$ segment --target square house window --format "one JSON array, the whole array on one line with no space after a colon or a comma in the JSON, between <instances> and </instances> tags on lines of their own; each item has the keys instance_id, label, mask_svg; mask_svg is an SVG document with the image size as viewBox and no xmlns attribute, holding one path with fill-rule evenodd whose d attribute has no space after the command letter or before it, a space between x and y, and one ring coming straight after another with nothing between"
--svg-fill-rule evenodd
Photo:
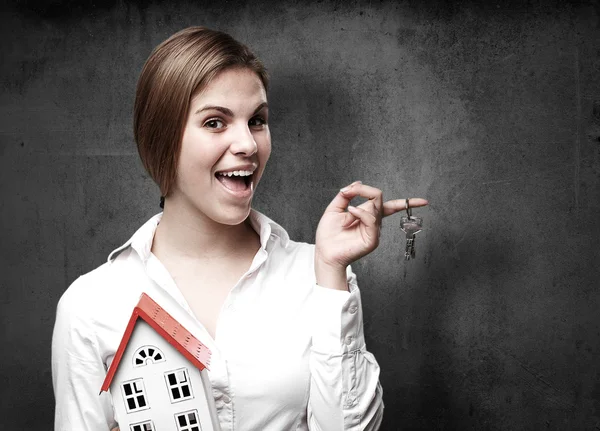
<instances>
[{"instance_id":1,"label":"square house window","mask_svg":"<svg viewBox=\"0 0 600 431\"><path fill-rule=\"evenodd\" d=\"M155 431L155 429L152 421L148 420L149 421L145 421L138 423L130 425L130 431Z\"/></svg>"},{"instance_id":2,"label":"square house window","mask_svg":"<svg viewBox=\"0 0 600 431\"><path fill-rule=\"evenodd\" d=\"M192 410L186 412L174 415L176 422L178 431L202 431L199 421L197 410Z\"/></svg>"},{"instance_id":3,"label":"square house window","mask_svg":"<svg viewBox=\"0 0 600 431\"><path fill-rule=\"evenodd\" d=\"M186 368L176 370L165 373L165 379L172 404L173 403L193 398L193 395L189 379L189 375Z\"/></svg>"},{"instance_id":4,"label":"square house window","mask_svg":"<svg viewBox=\"0 0 600 431\"><path fill-rule=\"evenodd\" d=\"M142 378L125 382L122 385L122 391L126 407L127 413L148 409L149 407Z\"/></svg>"}]
</instances>

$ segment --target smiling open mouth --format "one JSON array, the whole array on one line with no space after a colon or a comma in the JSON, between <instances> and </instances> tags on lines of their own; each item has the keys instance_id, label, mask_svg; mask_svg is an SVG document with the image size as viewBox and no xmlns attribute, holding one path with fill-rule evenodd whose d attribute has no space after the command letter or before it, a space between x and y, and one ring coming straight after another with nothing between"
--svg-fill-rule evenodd
<instances>
[{"instance_id":1,"label":"smiling open mouth","mask_svg":"<svg viewBox=\"0 0 600 431\"><path fill-rule=\"evenodd\" d=\"M253 173L250 171L232 171L230 172L216 172L215 177L228 189L234 191L243 191L247 190L250 186L252 182Z\"/></svg>"}]
</instances>

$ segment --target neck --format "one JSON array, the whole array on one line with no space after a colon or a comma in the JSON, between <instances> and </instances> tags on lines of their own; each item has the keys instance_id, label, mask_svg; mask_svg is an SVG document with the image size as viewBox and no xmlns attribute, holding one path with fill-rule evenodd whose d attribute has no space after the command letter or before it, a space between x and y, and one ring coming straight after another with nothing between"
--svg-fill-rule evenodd
<instances>
[{"instance_id":1,"label":"neck","mask_svg":"<svg viewBox=\"0 0 600 431\"><path fill-rule=\"evenodd\" d=\"M250 248L258 248L260 244L259 236L252 227L248 218L242 223L235 225L227 225L218 223L201 214L185 212L165 205L161 220L156 230L152 246L152 252L160 258L164 257L200 260L213 260L234 257L245 252Z\"/></svg>"}]
</instances>

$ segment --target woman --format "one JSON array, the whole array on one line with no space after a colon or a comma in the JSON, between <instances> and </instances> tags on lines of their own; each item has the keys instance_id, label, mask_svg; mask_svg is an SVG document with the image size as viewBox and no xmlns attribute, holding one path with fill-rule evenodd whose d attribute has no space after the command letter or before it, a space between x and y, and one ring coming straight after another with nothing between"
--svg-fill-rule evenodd
<instances>
[{"instance_id":1,"label":"woman","mask_svg":"<svg viewBox=\"0 0 600 431\"><path fill-rule=\"evenodd\" d=\"M222 430L307 430L378 429L383 409L378 363L365 348L359 290L349 264L377 248L382 217L406 208L405 200L383 201L381 190L356 182L340 190L325 211L317 229L315 246L291 241L283 228L250 206L271 151L267 100L268 76L261 62L244 46L226 34L196 26L178 32L155 49L144 66L137 87L134 120L135 137L143 164L161 189L163 211L144 224L129 241L109 255L108 262L76 280L59 301L53 339L52 362L56 405L55 430L107 430L117 426L108 394L97 394L140 292L166 291L206 328L207 345L213 352L210 377ZM369 200L357 207L349 206L350 200L359 195ZM424 199L412 199L412 208L428 204Z\"/></svg>"}]
</instances>

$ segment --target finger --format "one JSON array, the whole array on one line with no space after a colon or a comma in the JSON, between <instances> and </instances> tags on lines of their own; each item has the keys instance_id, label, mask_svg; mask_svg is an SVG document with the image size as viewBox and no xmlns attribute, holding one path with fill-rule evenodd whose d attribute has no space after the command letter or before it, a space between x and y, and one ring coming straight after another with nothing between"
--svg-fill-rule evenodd
<instances>
[{"instance_id":1,"label":"finger","mask_svg":"<svg viewBox=\"0 0 600 431\"><path fill-rule=\"evenodd\" d=\"M347 225L348 230L350 228L352 228L360 223L360 220L358 218L354 218L356 219L348 226Z\"/></svg>"},{"instance_id":2,"label":"finger","mask_svg":"<svg viewBox=\"0 0 600 431\"><path fill-rule=\"evenodd\" d=\"M375 201L369 200L358 206L356 207L361 208L369 212L375 216L377 218L381 218L380 213L377 209L374 202Z\"/></svg>"},{"instance_id":3,"label":"finger","mask_svg":"<svg viewBox=\"0 0 600 431\"><path fill-rule=\"evenodd\" d=\"M326 212L344 212L349 204L352 198L346 197L344 191L352 187L356 184L361 183L360 181L356 181L351 184L341 189L335 197L326 208Z\"/></svg>"},{"instance_id":4,"label":"finger","mask_svg":"<svg viewBox=\"0 0 600 431\"><path fill-rule=\"evenodd\" d=\"M383 204L383 217L385 217L406 209L406 199L397 199L388 201ZM428 205L428 201L424 199L420 198L410 198L409 200L410 208L422 207Z\"/></svg>"},{"instance_id":5,"label":"finger","mask_svg":"<svg viewBox=\"0 0 600 431\"><path fill-rule=\"evenodd\" d=\"M361 229L368 238L373 239L378 242L380 232L379 228L380 224L377 221L377 217L365 210L357 207L349 206L347 210L358 218L362 224Z\"/></svg>"},{"instance_id":6,"label":"finger","mask_svg":"<svg viewBox=\"0 0 600 431\"><path fill-rule=\"evenodd\" d=\"M342 189L341 193L350 200L355 197L360 196L368 199L374 202L376 207L378 211L382 211L383 199L383 195L381 190L371 186L365 185L361 183L356 183L345 189Z\"/></svg>"},{"instance_id":7,"label":"finger","mask_svg":"<svg viewBox=\"0 0 600 431\"><path fill-rule=\"evenodd\" d=\"M348 212L342 226L344 229L348 229L353 227L361 221L356 217L355 216Z\"/></svg>"},{"instance_id":8,"label":"finger","mask_svg":"<svg viewBox=\"0 0 600 431\"><path fill-rule=\"evenodd\" d=\"M348 211L361 221L366 227L370 228L377 227L377 220L376 216L369 212L361 208L356 207L352 206L348 206Z\"/></svg>"},{"instance_id":9,"label":"finger","mask_svg":"<svg viewBox=\"0 0 600 431\"><path fill-rule=\"evenodd\" d=\"M344 215L344 219L342 223L342 227L344 228L348 228L354 225L358 220L352 213L348 212L347 211Z\"/></svg>"}]
</instances>

